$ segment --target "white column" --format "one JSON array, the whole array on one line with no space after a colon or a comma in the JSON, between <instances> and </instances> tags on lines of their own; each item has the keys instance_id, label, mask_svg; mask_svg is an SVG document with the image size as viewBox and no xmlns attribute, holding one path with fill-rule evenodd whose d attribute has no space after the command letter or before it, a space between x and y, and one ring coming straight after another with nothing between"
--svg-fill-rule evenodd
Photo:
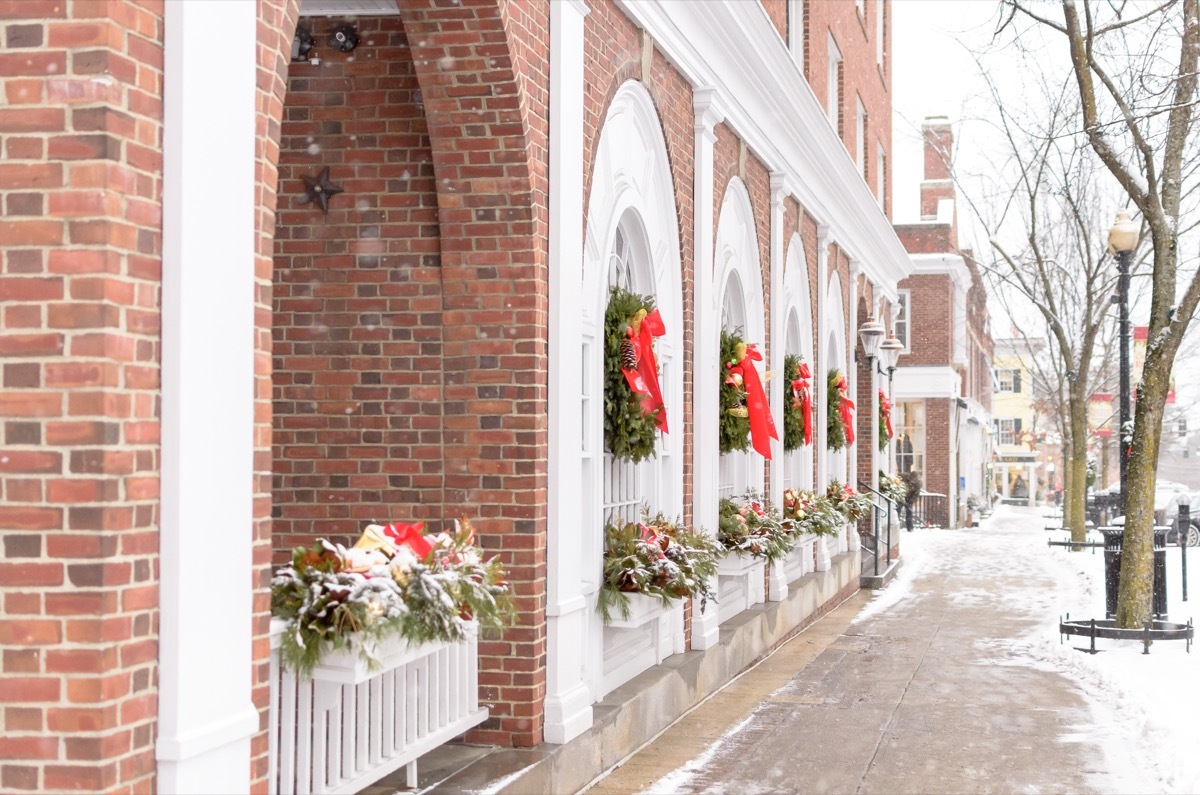
<instances>
[{"instance_id":1,"label":"white column","mask_svg":"<svg viewBox=\"0 0 1200 795\"><path fill-rule=\"evenodd\" d=\"M718 385L720 309L717 303L713 256L714 242L714 163L715 125L723 119L714 88L699 88L694 91L695 133L694 194L694 240L695 262L693 347L693 524L715 534L717 529L719 438L715 420L718 409ZM711 601L704 612L698 611L698 602L692 614L692 646L696 649L706 649L716 645L719 638L718 608Z\"/></svg>"},{"instance_id":2,"label":"white column","mask_svg":"<svg viewBox=\"0 0 1200 795\"><path fill-rule=\"evenodd\" d=\"M896 406L897 402L894 394L895 372L889 380L889 391L888 398L891 403L893 412L893 429L896 436L900 433L899 428L895 427L895 421L898 416ZM900 309L898 300L890 305L890 322L888 326L888 337L895 337L895 326L898 320ZM886 464L889 475L901 474L896 471L896 449L897 445L893 443L888 446L887 459Z\"/></svg>"},{"instance_id":3,"label":"white column","mask_svg":"<svg viewBox=\"0 0 1200 795\"><path fill-rule=\"evenodd\" d=\"M858 278L860 274L860 262L852 258L849 262L848 313L846 317L847 331L847 361L846 368L850 394L855 403L855 425L861 426L860 420L864 407L858 405L859 400L858 385L858 367L855 359L858 343ZM860 442L856 427L855 442L848 447L848 456L846 470L842 475L843 481L853 487L857 488L858 462L858 447Z\"/></svg>"},{"instance_id":4,"label":"white column","mask_svg":"<svg viewBox=\"0 0 1200 795\"><path fill-rule=\"evenodd\" d=\"M544 706L544 737L548 743L565 743L592 727L592 694L585 679L589 641L587 601L582 591L584 580L596 574L579 570L583 560L577 549L578 518L583 492L580 461L583 428L579 405L583 385L580 365L583 256L584 170L584 18L589 9L582 0L550 3L549 234L549 358L549 438L547 573L547 693Z\"/></svg>"},{"instance_id":5,"label":"white column","mask_svg":"<svg viewBox=\"0 0 1200 795\"><path fill-rule=\"evenodd\" d=\"M817 231L817 305L816 309L817 327L816 344L814 348L813 380L817 395L814 442L816 471L815 490L819 493L827 487L829 480L827 429L826 423L828 400L827 372L832 364L828 359L826 343L829 332L828 309L828 252L830 229L827 225L820 224ZM816 544L817 555L815 567L817 571L829 570L831 563L828 551L828 538L819 538Z\"/></svg>"},{"instance_id":6,"label":"white column","mask_svg":"<svg viewBox=\"0 0 1200 795\"><path fill-rule=\"evenodd\" d=\"M782 440L785 373L784 364L786 350L784 326L785 309L783 295L784 245L783 235L784 217L784 200L787 194L784 173L771 173L770 246L770 369L774 375L769 384L769 404L781 439L771 441L771 450L769 499L778 508L782 503L785 456ZM772 601L780 601L787 596L787 579L782 562L771 565L767 596Z\"/></svg>"},{"instance_id":7,"label":"white column","mask_svg":"<svg viewBox=\"0 0 1200 795\"><path fill-rule=\"evenodd\" d=\"M259 714L252 701L252 592L255 294L256 4L250 0L217 3L166 3L164 29L164 108L162 334L162 478L160 549L160 610L157 762L159 791L175 793L234 793L247 791L250 781L251 736L259 729ZM213 550L219 550L219 571L201 562L213 560Z\"/></svg>"}]
</instances>

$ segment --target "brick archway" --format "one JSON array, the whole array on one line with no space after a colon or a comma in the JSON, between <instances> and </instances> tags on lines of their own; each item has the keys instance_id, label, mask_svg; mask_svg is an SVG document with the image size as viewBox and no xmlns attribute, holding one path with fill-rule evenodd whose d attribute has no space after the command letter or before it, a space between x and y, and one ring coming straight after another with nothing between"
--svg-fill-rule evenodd
<instances>
[{"instance_id":1,"label":"brick archway","mask_svg":"<svg viewBox=\"0 0 1200 795\"><path fill-rule=\"evenodd\" d=\"M542 738L541 699L544 691L546 494L546 262L543 235L539 235L528 130L503 4L494 0L476 0L439 8L414 0L401 0L398 4L420 90L433 160L440 273L441 381L441 511L471 515L485 550L502 555L517 593L520 619L500 642L481 644L482 699L492 706L492 719L476 734L477 740L535 746ZM264 0L259 7L258 205L256 414L256 658L255 699L266 721L272 485L272 292L281 129L287 91L290 45L299 17L298 0ZM255 781L264 782L266 739L263 732L255 739Z\"/></svg>"}]
</instances>

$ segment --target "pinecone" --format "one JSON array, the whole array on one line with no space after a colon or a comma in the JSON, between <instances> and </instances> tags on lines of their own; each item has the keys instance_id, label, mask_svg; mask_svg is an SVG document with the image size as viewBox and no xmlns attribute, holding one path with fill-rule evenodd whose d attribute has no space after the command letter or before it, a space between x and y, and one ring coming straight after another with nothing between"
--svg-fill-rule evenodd
<instances>
[{"instance_id":1,"label":"pinecone","mask_svg":"<svg viewBox=\"0 0 1200 795\"><path fill-rule=\"evenodd\" d=\"M636 370L638 362L635 348L631 340L627 338L621 341L620 352L621 370Z\"/></svg>"}]
</instances>

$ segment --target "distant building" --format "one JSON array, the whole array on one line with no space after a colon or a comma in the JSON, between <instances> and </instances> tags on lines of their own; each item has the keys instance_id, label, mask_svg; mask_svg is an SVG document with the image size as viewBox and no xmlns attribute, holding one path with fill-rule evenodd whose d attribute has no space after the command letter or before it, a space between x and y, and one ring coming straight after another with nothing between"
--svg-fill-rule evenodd
<instances>
[{"instance_id":1,"label":"distant building","mask_svg":"<svg viewBox=\"0 0 1200 795\"><path fill-rule=\"evenodd\" d=\"M1011 337L995 340L993 417L992 422L994 453L992 464L992 488L999 498L1008 503L1034 505L1039 495L1039 483L1053 476L1054 457L1046 458L1041 448L1046 442L1047 423L1037 410L1033 378L1029 362L1046 349L1046 341L1042 338Z\"/></svg>"},{"instance_id":2,"label":"distant building","mask_svg":"<svg viewBox=\"0 0 1200 795\"><path fill-rule=\"evenodd\" d=\"M946 497L941 503L931 500L932 520L952 526L960 525L969 498L982 499L986 492L987 465L991 455L992 376L991 363L993 352L986 292L971 252L959 248L955 217L955 194L950 168L953 139L952 127L944 117L931 117L924 123L924 178L920 188L921 221L894 227L913 263L915 273L900 281L895 333L905 346L894 380L894 452L897 471L919 471L926 492Z\"/></svg>"}]
</instances>

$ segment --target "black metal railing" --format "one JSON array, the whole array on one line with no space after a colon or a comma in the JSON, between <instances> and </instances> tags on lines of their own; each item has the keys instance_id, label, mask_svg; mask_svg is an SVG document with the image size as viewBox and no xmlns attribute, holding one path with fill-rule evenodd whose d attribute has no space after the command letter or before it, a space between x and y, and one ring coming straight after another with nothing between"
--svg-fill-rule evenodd
<instances>
[{"instance_id":1,"label":"black metal railing","mask_svg":"<svg viewBox=\"0 0 1200 795\"><path fill-rule=\"evenodd\" d=\"M892 523L892 508L896 508L898 518L901 503L894 501L868 484L860 481L859 488L872 496L871 524L872 528L871 538L873 543L869 548L873 553L874 558L873 569L875 575L879 576L879 549L881 538L880 527L881 499L886 507L886 538L882 539L886 544L886 565L890 565L892 558L892 540L891 535Z\"/></svg>"},{"instance_id":2,"label":"black metal railing","mask_svg":"<svg viewBox=\"0 0 1200 795\"><path fill-rule=\"evenodd\" d=\"M922 491L919 496L914 502L915 514L914 518L917 524L927 527L949 527L949 502L946 495Z\"/></svg>"}]
</instances>

